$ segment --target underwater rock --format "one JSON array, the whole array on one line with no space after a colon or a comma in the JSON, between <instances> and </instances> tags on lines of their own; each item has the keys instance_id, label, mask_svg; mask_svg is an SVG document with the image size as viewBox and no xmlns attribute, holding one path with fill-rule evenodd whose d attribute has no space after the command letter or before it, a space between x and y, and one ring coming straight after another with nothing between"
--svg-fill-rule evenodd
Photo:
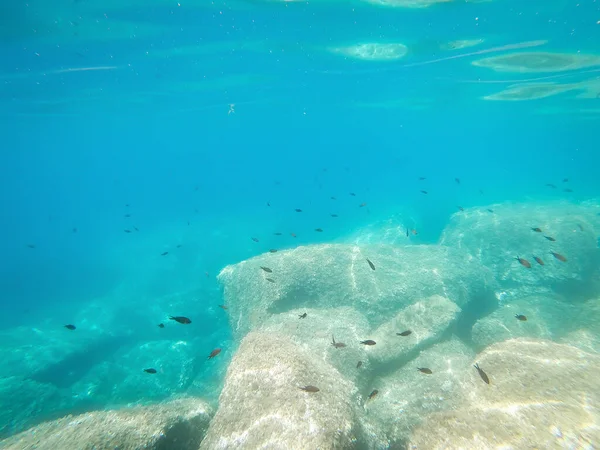
<instances>
[{"instance_id":1,"label":"underwater rock","mask_svg":"<svg viewBox=\"0 0 600 450\"><path fill-rule=\"evenodd\" d=\"M448 341L437 344L426 350L400 369L373 380L371 388L379 389L378 397L364 402L364 413L360 421L364 440L368 449L406 448L403 445L409 438L413 429L424 417L433 412L451 409L460 404L463 394L461 387L462 380L470 366L474 353L459 340L454 337ZM432 374L425 374L419 371L418 367L431 369Z\"/></svg>"},{"instance_id":2,"label":"underwater rock","mask_svg":"<svg viewBox=\"0 0 600 450\"><path fill-rule=\"evenodd\" d=\"M451 41L447 43L440 45L441 50L458 50L475 46L480 44L484 42L484 39L465 39L459 40Z\"/></svg>"},{"instance_id":3,"label":"underwater rock","mask_svg":"<svg viewBox=\"0 0 600 450\"><path fill-rule=\"evenodd\" d=\"M520 298L529 295L537 295L544 291L555 292L571 300L587 298L598 290L598 272L600 265L600 253L597 242L598 231L593 226L595 219L588 208L565 202L544 204L503 204L491 206L495 214L491 214L484 208L471 208L453 215L440 240L441 244L456 247L468 252L493 272L506 297ZM531 262L532 268L528 269L515 260L518 256ZM567 258L567 262L558 261L550 252L560 253ZM534 256L541 258L546 265L542 266L534 260ZM542 232L531 231L536 227L541 228ZM556 240L551 242L545 235Z\"/></svg>"},{"instance_id":4,"label":"underwater rock","mask_svg":"<svg viewBox=\"0 0 600 450\"><path fill-rule=\"evenodd\" d=\"M399 365L406 363L406 359L412 353L442 338L444 333L458 317L461 310L455 303L439 295L435 295L419 301L403 309L391 320L381 326L370 335L377 343L377 345L367 349L369 359L378 365ZM397 334L410 329L410 336L398 336Z\"/></svg>"},{"instance_id":5,"label":"underwater rock","mask_svg":"<svg viewBox=\"0 0 600 450\"><path fill-rule=\"evenodd\" d=\"M415 219L411 217L405 217L399 215L383 220L374 222L360 229L353 233L348 237L344 238L342 242L358 245L378 244L399 245L403 245L410 244L410 239L413 235L407 236L407 223L411 224L410 229L415 228Z\"/></svg>"},{"instance_id":6,"label":"underwater rock","mask_svg":"<svg viewBox=\"0 0 600 450\"><path fill-rule=\"evenodd\" d=\"M334 368L292 342L287 336L271 333L253 332L244 338L229 367L224 388L220 397L219 408L200 447L201 450L274 448L289 449L334 449L353 448L355 421L353 406L356 388ZM319 392L301 390L306 386L316 386Z\"/></svg>"},{"instance_id":7,"label":"underwater rock","mask_svg":"<svg viewBox=\"0 0 600 450\"><path fill-rule=\"evenodd\" d=\"M287 336L291 341L302 349L334 367L347 379L356 383L359 380L364 381L369 373L369 366L366 353L366 346L358 344L359 342L369 336L369 324L362 314L350 307L327 309L300 309L271 316L260 329L261 332ZM357 371L356 366L359 360L363 362L362 369ZM344 343L345 347L337 348L333 345L333 338L338 345ZM300 318L304 313L308 315L304 318Z\"/></svg>"},{"instance_id":8,"label":"underwater rock","mask_svg":"<svg viewBox=\"0 0 600 450\"><path fill-rule=\"evenodd\" d=\"M580 327L579 318L579 308L567 302L563 299L555 295L545 294L547 295L524 297L506 304L486 317L479 319L472 327L472 339L475 345L481 349L494 343L516 338L530 338L556 340L560 335L565 334L568 330ZM529 320L521 322L514 317L519 314L525 315Z\"/></svg>"},{"instance_id":9,"label":"underwater rock","mask_svg":"<svg viewBox=\"0 0 600 450\"><path fill-rule=\"evenodd\" d=\"M597 407L600 402L600 357L573 347L544 341L516 339L492 345L474 359L490 378L490 385L484 383L475 369L469 371L463 385L465 404L457 410L431 414L415 431L410 442L412 449L459 448L491 449L496 448L592 448L600 439L600 411Z\"/></svg>"},{"instance_id":10,"label":"underwater rock","mask_svg":"<svg viewBox=\"0 0 600 450\"><path fill-rule=\"evenodd\" d=\"M201 400L192 398L183 398L164 403L123 409L104 411L96 411L76 416L69 416L53 421L41 424L31 429L0 442L0 450L17 450L30 449L45 450L116 449L124 450L177 448L183 450L197 450L208 426L212 412L209 406Z\"/></svg>"},{"instance_id":11,"label":"underwater rock","mask_svg":"<svg viewBox=\"0 0 600 450\"><path fill-rule=\"evenodd\" d=\"M327 244L306 246L281 252L264 254L223 269L218 277L224 288L224 297L228 308L231 326L236 337L240 338L249 331L263 324L270 315L282 313L301 308L332 308L345 306L352 307L361 312L373 327L381 326L400 310L420 299L434 295L442 295L461 307L472 300L484 301L495 287L491 273L463 250L435 245L417 245L402 247L381 245L365 246ZM260 266L270 267L273 272L265 275ZM376 270L370 268L366 258L373 262Z\"/></svg>"}]
</instances>

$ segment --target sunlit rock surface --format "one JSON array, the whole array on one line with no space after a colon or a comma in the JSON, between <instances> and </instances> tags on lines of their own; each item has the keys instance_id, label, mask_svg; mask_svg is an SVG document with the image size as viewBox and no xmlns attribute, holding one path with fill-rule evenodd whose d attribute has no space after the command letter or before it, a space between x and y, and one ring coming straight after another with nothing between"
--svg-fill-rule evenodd
<instances>
[{"instance_id":1,"label":"sunlit rock surface","mask_svg":"<svg viewBox=\"0 0 600 450\"><path fill-rule=\"evenodd\" d=\"M218 277L224 288L224 298L228 306L232 328L238 338L265 322L270 315L282 313L301 308L330 308L346 306L352 307L365 316L373 328L378 327L402 309L418 300L434 295L444 296L461 307L471 301L488 295L494 283L488 270L481 266L475 258L463 250L435 245L418 245L402 247L380 245L376 246L316 245L301 247L291 250L261 255L223 269ZM374 264L376 271L370 268L367 258ZM269 268L272 272L267 274L260 266Z\"/></svg>"},{"instance_id":2,"label":"sunlit rock surface","mask_svg":"<svg viewBox=\"0 0 600 450\"><path fill-rule=\"evenodd\" d=\"M454 323L461 311L459 307L451 301L439 295L435 295L416 302L400 311L394 318L382 325L369 336L378 344L366 349L369 359L379 365L397 366L403 364L416 351L441 339L445 331ZM408 336L401 336L397 334L408 330L412 331Z\"/></svg>"},{"instance_id":3,"label":"sunlit rock surface","mask_svg":"<svg viewBox=\"0 0 600 450\"><path fill-rule=\"evenodd\" d=\"M400 245L406 245L411 243L412 233L409 231L415 228L416 219L409 216L405 217L401 215L397 215L370 224L358 230L346 238L344 238L344 242L348 242L357 245L379 244ZM409 232L407 237L407 228Z\"/></svg>"},{"instance_id":4,"label":"sunlit rock surface","mask_svg":"<svg viewBox=\"0 0 600 450\"><path fill-rule=\"evenodd\" d=\"M409 49L404 45L400 43L365 43L346 47L341 47L333 48L331 52L339 53L352 58L364 60L373 60L378 61L395 60L400 59L405 56Z\"/></svg>"},{"instance_id":5,"label":"sunlit rock surface","mask_svg":"<svg viewBox=\"0 0 600 450\"><path fill-rule=\"evenodd\" d=\"M475 360L491 380L489 385L482 380L475 369L469 371L463 386L465 402L458 410L433 414L427 418L412 436L409 449L433 449L562 448L583 448L592 449L600 440L600 357L573 347L549 342L517 339L495 344L477 356Z\"/></svg>"},{"instance_id":6,"label":"sunlit rock surface","mask_svg":"<svg viewBox=\"0 0 600 450\"><path fill-rule=\"evenodd\" d=\"M600 65L600 56L596 55L588 55L576 53L571 54L567 53L537 52L519 52L489 57L473 61L473 65L489 68L501 72L558 72L581 69Z\"/></svg>"},{"instance_id":7,"label":"sunlit rock surface","mask_svg":"<svg viewBox=\"0 0 600 450\"><path fill-rule=\"evenodd\" d=\"M188 398L175 400L166 403L108 411L96 411L76 416L69 416L53 421L44 423L22 433L0 442L0 450L19 450L30 449L47 450L116 449L125 450L177 448L183 450L197 450L205 433L212 413L209 406L201 400Z\"/></svg>"},{"instance_id":8,"label":"sunlit rock surface","mask_svg":"<svg viewBox=\"0 0 600 450\"><path fill-rule=\"evenodd\" d=\"M519 297L538 294L543 290L554 291L570 299L585 298L597 291L597 275L600 257L597 241L598 230L593 229L595 219L588 208L569 203L551 203L546 205L526 204L500 204L489 207L495 212L473 208L454 214L441 236L440 243L467 251L493 272L502 289L507 291L509 302L511 294ZM529 270L517 261L517 256L528 260L532 266ZM558 261L550 252L559 253L567 258L567 262ZM534 260L534 256L541 258L546 265L542 266ZM538 227L543 231L537 233L531 229ZM546 236L555 240L549 241Z\"/></svg>"},{"instance_id":9,"label":"sunlit rock surface","mask_svg":"<svg viewBox=\"0 0 600 450\"><path fill-rule=\"evenodd\" d=\"M477 347L482 348L494 343L516 338L534 338L556 340L570 329L579 327L579 308L571 304L564 299L554 295L547 294L543 295L520 298L504 305L489 315L477 321L472 328L472 340ZM518 320L514 315L523 315L527 317L527 321Z\"/></svg>"},{"instance_id":10,"label":"sunlit rock surface","mask_svg":"<svg viewBox=\"0 0 600 450\"><path fill-rule=\"evenodd\" d=\"M219 409L200 448L204 450L273 448L282 449L334 449L351 448L355 439L355 421L353 405L356 391L352 383L345 379L337 370L294 343L286 336L273 333L254 332L245 337L232 361L227 374L225 386L221 394ZM310 385L320 388L319 392L305 392L298 387Z\"/></svg>"},{"instance_id":11,"label":"sunlit rock surface","mask_svg":"<svg viewBox=\"0 0 600 450\"><path fill-rule=\"evenodd\" d=\"M271 316L260 329L261 332L284 335L300 348L314 357L326 362L335 368L346 378L354 382L363 380L368 368L367 348L358 342L370 337L368 322L362 314L350 307L342 307L327 309L300 309ZM356 365L361 360L363 365L361 370L357 370ZM334 338L339 347L333 345ZM306 313L306 318L299 317Z\"/></svg>"},{"instance_id":12,"label":"sunlit rock surface","mask_svg":"<svg viewBox=\"0 0 600 450\"><path fill-rule=\"evenodd\" d=\"M378 396L371 400L365 400L363 416L361 422L366 441L369 449L405 448L401 445L407 441L413 428L425 417L434 412L453 408L462 400L461 382L470 365L474 353L455 337L445 342L435 345L419 354L416 358L400 369L374 379L370 388L379 390ZM433 374L425 374L416 369L419 367L432 369Z\"/></svg>"}]
</instances>

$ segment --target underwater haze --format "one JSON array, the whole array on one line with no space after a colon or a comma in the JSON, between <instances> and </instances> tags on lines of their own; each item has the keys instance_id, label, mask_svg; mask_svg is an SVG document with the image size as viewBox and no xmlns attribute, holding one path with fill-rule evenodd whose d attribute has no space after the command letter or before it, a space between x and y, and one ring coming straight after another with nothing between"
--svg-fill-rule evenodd
<instances>
[{"instance_id":1,"label":"underwater haze","mask_svg":"<svg viewBox=\"0 0 600 450\"><path fill-rule=\"evenodd\" d=\"M600 150L600 3L596 1L438 0L125 0L15 0L0 6L0 83L1 177L0 348L0 448L246 449L543 448L596 448L600 436L600 314ZM67 415L82 415L78 427L71 428Z\"/></svg>"}]
</instances>

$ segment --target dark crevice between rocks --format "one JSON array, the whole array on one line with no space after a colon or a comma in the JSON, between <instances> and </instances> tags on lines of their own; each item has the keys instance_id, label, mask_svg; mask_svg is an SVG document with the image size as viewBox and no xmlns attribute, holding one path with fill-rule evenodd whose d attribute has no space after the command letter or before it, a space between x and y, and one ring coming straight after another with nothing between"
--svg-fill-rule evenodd
<instances>
[{"instance_id":1,"label":"dark crevice between rocks","mask_svg":"<svg viewBox=\"0 0 600 450\"><path fill-rule=\"evenodd\" d=\"M196 418L191 420L187 420L181 419L164 430L164 432L154 448L157 450L198 450L200 444L207 432L208 426L203 423L203 418Z\"/></svg>"}]
</instances>

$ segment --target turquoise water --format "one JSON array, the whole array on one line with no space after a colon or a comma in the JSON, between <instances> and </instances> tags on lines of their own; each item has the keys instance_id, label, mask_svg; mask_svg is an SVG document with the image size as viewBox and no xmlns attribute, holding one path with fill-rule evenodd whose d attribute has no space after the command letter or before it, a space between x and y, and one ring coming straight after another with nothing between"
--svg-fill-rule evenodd
<instances>
[{"instance_id":1,"label":"turquoise water","mask_svg":"<svg viewBox=\"0 0 600 450\"><path fill-rule=\"evenodd\" d=\"M422 8L378 5L360 1L165 1L33 0L0 7L0 128L3 138L0 188L2 261L0 275L2 356L11 363L1 372L1 402L24 401L4 414L0 437L6 437L45 420L79 412L162 400L184 393L204 398L216 406L228 365L242 337L234 333L236 318L218 306L231 301L217 277L223 268L266 253L325 243L390 243L370 236L389 229L386 220L395 215L400 231L411 229L410 244L437 244L459 205L468 214L500 204L551 205L530 217L555 218L557 230L579 212L563 205L596 205L600 196L598 138L600 119L600 4L589 1L535 1L445 2ZM399 44L395 58L379 59L355 54L359 44ZM583 265L576 277L589 293L581 302L595 298L593 264ZM480 59L524 53L503 70L481 66ZM585 209L585 230L598 239L597 212ZM510 220L492 235L505 243L509 225L526 219ZM190 326L179 326L167 316L190 316ZM474 308L468 327L490 310ZM157 367L162 377L141 376L145 367ZM208 363L205 358L217 346L224 351ZM65 323L78 326L73 332L63 329ZM511 89L504 97L490 97Z\"/></svg>"}]
</instances>

